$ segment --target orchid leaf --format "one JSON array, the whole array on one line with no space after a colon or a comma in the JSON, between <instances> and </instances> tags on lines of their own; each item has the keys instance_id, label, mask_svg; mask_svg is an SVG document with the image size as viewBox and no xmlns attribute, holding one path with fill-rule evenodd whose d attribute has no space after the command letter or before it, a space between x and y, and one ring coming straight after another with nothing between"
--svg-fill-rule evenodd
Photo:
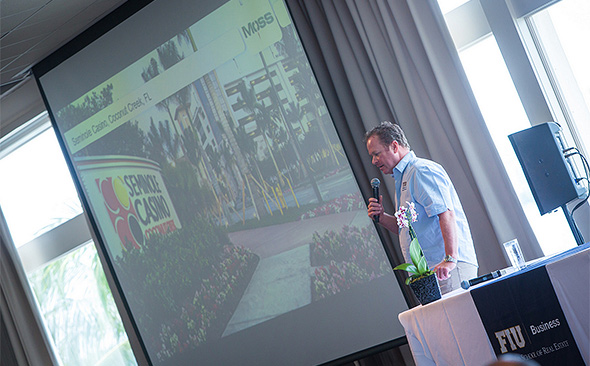
<instances>
[{"instance_id":1,"label":"orchid leaf","mask_svg":"<svg viewBox=\"0 0 590 366\"><path fill-rule=\"evenodd\" d=\"M403 263L405 264L400 264L400 265L394 268L394 270L403 270L408 272L413 275L417 275L418 273L417 267L410 263Z\"/></svg>"},{"instance_id":2,"label":"orchid leaf","mask_svg":"<svg viewBox=\"0 0 590 366\"><path fill-rule=\"evenodd\" d=\"M417 269L420 274L422 274L428 271L429 270L427 262L425 257L423 256L420 260L418 264Z\"/></svg>"},{"instance_id":3,"label":"orchid leaf","mask_svg":"<svg viewBox=\"0 0 590 366\"><path fill-rule=\"evenodd\" d=\"M413 203L408 202L411 218L403 205L395 214L395 215L398 220L398 227L408 227L411 240L409 247L409 251L411 263L407 263L401 264L395 267L394 270L404 270L408 272L409 276L406 280L406 285L420 278L434 273L428 268L428 264L421 248L414 230L411 223L417 221L417 215ZM408 224L405 226L406 219Z\"/></svg>"},{"instance_id":4,"label":"orchid leaf","mask_svg":"<svg viewBox=\"0 0 590 366\"><path fill-rule=\"evenodd\" d=\"M408 263L404 263L395 267L394 270L403 270L408 271L408 268L411 267L416 267L412 265L414 264Z\"/></svg>"},{"instance_id":5,"label":"orchid leaf","mask_svg":"<svg viewBox=\"0 0 590 366\"><path fill-rule=\"evenodd\" d=\"M423 257L421 248L420 248L417 237L415 238L411 241L410 246L410 256L413 263L418 268L418 264L421 258L422 257Z\"/></svg>"}]
</instances>

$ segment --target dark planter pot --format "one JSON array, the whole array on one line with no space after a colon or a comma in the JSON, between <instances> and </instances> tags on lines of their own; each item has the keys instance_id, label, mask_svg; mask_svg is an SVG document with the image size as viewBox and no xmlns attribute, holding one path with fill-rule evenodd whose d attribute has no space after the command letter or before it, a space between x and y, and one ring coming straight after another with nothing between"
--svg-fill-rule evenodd
<instances>
[{"instance_id":1,"label":"dark planter pot","mask_svg":"<svg viewBox=\"0 0 590 366\"><path fill-rule=\"evenodd\" d=\"M441 293L439 285L435 274L431 274L431 275L424 277L410 283L409 285L418 299L421 304L425 305L441 298Z\"/></svg>"}]
</instances>

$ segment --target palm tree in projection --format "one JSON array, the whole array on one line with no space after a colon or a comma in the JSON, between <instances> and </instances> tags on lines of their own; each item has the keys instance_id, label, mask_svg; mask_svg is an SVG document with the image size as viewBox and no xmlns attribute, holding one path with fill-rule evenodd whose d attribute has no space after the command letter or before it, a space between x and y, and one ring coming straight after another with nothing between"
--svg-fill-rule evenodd
<instances>
[{"instance_id":1,"label":"palm tree in projection","mask_svg":"<svg viewBox=\"0 0 590 366\"><path fill-rule=\"evenodd\" d=\"M160 74L160 70L159 65L155 58L152 57L150 60L149 65L144 68L142 74L141 73L142 78L146 83L154 78ZM167 113L172 124L174 128L176 135L181 136L181 135L174 121L174 117L171 112L171 98L166 98L156 103L156 108ZM180 148L184 149L183 147Z\"/></svg>"},{"instance_id":2,"label":"palm tree in projection","mask_svg":"<svg viewBox=\"0 0 590 366\"><path fill-rule=\"evenodd\" d=\"M311 112L321 134L325 145L329 148L334 164L339 164L334 147L332 145L322 117L319 113L319 108L324 105L323 99L312 71L308 64L302 45L293 27L285 27L281 28L282 34L281 41L277 43L277 47L281 53L286 56L286 62L291 64L293 68L297 70L291 77L291 80L299 94L299 99L308 101L304 109L307 113Z\"/></svg>"},{"instance_id":3,"label":"palm tree in projection","mask_svg":"<svg viewBox=\"0 0 590 366\"><path fill-rule=\"evenodd\" d=\"M282 123L286 130L291 145L296 156L296 160L300 161L299 167L303 170L303 175L308 177L317 199L319 203L323 202L322 196L314 176L312 174L308 174L309 170L306 160L302 158L301 148L298 140L296 140L292 125L288 122L286 117L287 113L284 107L275 85L263 52L261 51L259 55L265 71L267 79L270 85L268 94L270 98L274 111L274 119L278 122Z\"/></svg>"},{"instance_id":4,"label":"palm tree in projection","mask_svg":"<svg viewBox=\"0 0 590 366\"><path fill-rule=\"evenodd\" d=\"M169 120L159 121L157 125L154 122L153 118L150 116L150 126L146 136L146 148L148 152L149 158L157 162L162 166L174 161L178 158L178 154L181 148L181 141L178 135L173 134L171 130Z\"/></svg>"},{"instance_id":5,"label":"palm tree in projection","mask_svg":"<svg viewBox=\"0 0 590 366\"><path fill-rule=\"evenodd\" d=\"M239 125L232 130L235 137L236 143L239 147L249 167L250 172L255 168L257 175L257 179L262 180L262 176L258 162L257 155L258 145L254 138L247 133L244 125ZM248 175L252 173L245 172L243 177L246 183L246 186L253 203L256 217L258 218L266 214L266 210L263 209L264 203L261 196L253 194L252 189Z\"/></svg>"},{"instance_id":6,"label":"palm tree in projection","mask_svg":"<svg viewBox=\"0 0 590 366\"><path fill-rule=\"evenodd\" d=\"M231 215L228 211L228 204L232 204L236 201L229 195L232 195L231 189L226 176L224 166L223 155L217 151L209 144L205 150L213 170L213 176L215 180L215 185L217 188L217 194L219 202L220 211L227 220L228 224L232 224Z\"/></svg>"},{"instance_id":7,"label":"palm tree in projection","mask_svg":"<svg viewBox=\"0 0 590 366\"><path fill-rule=\"evenodd\" d=\"M255 91L253 87L248 87L244 82L238 86L240 91L240 97L238 97L238 104L242 105L244 110L252 115L268 151L274 167L277 173L278 178L281 174L279 169L266 133L272 123L270 108L266 107L262 101L259 101Z\"/></svg>"},{"instance_id":8,"label":"palm tree in projection","mask_svg":"<svg viewBox=\"0 0 590 366\"><path fill-rule=\"evenodd\" d=\"M324 103L315 79L310 69L303 69L292 75L293 82L301 97L307 101L305 108L307 113L311 112L323 139L325 145L329 149L332 160L335 165L339 165L339 163L336 152L327 132L323 117L319 112Z\"/></svg>"}]
</instances>

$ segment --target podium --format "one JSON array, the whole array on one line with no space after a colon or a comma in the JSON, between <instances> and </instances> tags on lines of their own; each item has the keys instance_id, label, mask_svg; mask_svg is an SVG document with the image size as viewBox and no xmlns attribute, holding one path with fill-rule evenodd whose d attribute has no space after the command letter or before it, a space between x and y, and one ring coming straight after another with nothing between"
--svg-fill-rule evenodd
<instances>
[{"instance_id":1,"label":"podium","mask_svg":"<svg viewBox=\"0 0 590 366\"><path fill-rule=\"evenodd\" d=\"M554 256L529 263L526 269L481 284L465 290L459 289L445 295L442 299L424 306L418 306L399 314L399 319L404 329L417 366L438 365L487 365L497 359L497 353L502 352L502 341L507 353L519 353L525 357L532 358L543 365L543 357L573 357L574 362L568 364L590 365L590 244L585 244ZM531 291L545 291L536 279L545 273L550 281L550 293L546 296L555 296L563 319L558 321L560 325L556 326L555 319L559 319L559 315L545 315L549 317L537 323L535 314L527 310L535 310L534 302L542 299L532 299L530 304L522 304L523 299L506 292L506 287L530 286ZM552 339L551 344L538 344L538 332ZM521 324L514 324L510 316L516 311L521 313ZM552 332L564 332L569 329L573 341L564 342L563 335ZM475 303L483 299L493 299L488 307ZM515 327L509 340L504 333L496 334ZM490 327L490 318L497 329L486 329L484 322ZM532 335L531 325L535 327L537 333ZM510 301L498 301L508 296ZM504 320L511 324L502 325ZM518 338L518 330L523 337ZM513 352L511 342L515 344Z\"/></svg>"}]
</instances>

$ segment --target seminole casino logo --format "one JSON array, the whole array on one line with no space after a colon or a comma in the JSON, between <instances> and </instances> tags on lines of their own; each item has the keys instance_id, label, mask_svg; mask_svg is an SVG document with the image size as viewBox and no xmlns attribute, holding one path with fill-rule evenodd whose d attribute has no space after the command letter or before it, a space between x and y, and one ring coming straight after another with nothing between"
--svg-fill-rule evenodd
<instances>
[{"instance_id":1,"label":"seminole casino logo","mask_svg":"<svg viewBox=\"0 0 590 366\"><path fill-rule=\"evenodd\" d=\"M150 174L130 174L122 176L102 178L96 178L96 183L103 197L110 220L121 242L124 249L134 248L138 249L142 247L146 239L153 233L165 234L177 229L173 214L171 203L164 194L163 188L158 179L158 175Z\"/></svg>"},{"instance_id":2,"label":"seminole casino logo","mask_svg":"<svg viewBox=\"0 0 590 366\"><path fill-rule=\"evenodd\" d=\"M121 156L108 156L110 157L78 159L77 163L81 171L85 188L93 204L97 208L96 213L100 225L112 249L119 254L121 249L140 249L145 245L145 241L152 235L169 233L181 227L169 195L164 184L159 167L156 163L145 159ZM116 247L122 248L117 251Z\"/></svg>"},{"instance_id":3,"label":"seminole casino logo","mask_svg":"<svg viewBox=\"0 0 590 366\"><path fill-rule=\"evenodd\" d=\"M138 249L142 247L145 239L143 231L138 219L137 213L134 206L131 203L131 199L121 177L114 178L110 177L105 179L95 179L98 187L103 196L108 213L113 226L121 241L122 246L126 249L134 248Z\"/></svg>"}]
</instances>

